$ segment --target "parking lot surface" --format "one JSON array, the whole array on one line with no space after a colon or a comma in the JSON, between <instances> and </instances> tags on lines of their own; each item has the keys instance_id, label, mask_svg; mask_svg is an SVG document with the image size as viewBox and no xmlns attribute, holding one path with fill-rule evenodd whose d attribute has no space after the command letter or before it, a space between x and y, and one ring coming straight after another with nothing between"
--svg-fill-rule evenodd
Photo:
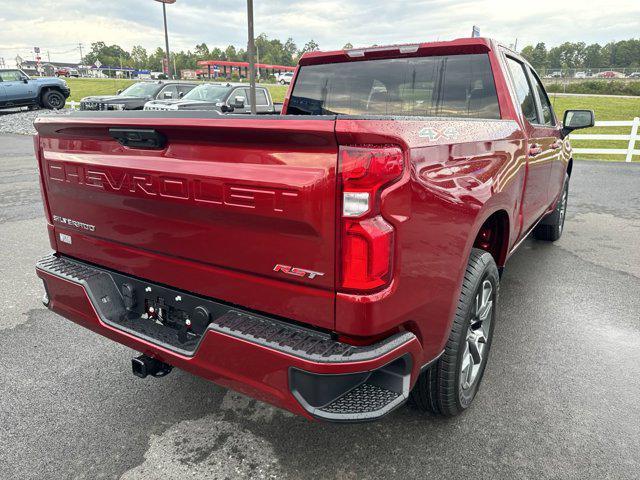
<instances>
[{"instance_id":1,"label":"parking lot surface","mask_svg":"<svg viewBox=\"0 0 640 480\"><path fill-rule=\"evenodd\" d=\"M507 265L501 287L501 302L489 367L472 409L454 419L435 418L406 406L375 423L344 425L313 423L232 392L176 369L167 378L139 380L130 373L130 359L136 352L90 332L47 311L40 302L42 288L32 268L36 259L49 251L30 136L0 136L0 479L116 478L135 479L222 478L433 478L516 479L521 478L638 479L640 466L640 164L578 162L574 167L564 238L552 245L528 239Z\"/></svg>"}]
</instances>

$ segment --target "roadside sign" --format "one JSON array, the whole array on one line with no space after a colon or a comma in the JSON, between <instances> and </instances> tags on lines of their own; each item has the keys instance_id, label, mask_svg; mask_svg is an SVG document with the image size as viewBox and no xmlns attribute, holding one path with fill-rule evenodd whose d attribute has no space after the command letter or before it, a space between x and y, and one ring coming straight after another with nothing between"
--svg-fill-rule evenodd
<instances>
[{"instance_id":1,"label":"roadside sign","mask_svg":"<svg viewBox=\"0 0 640 480\"><path fill-rule=\"evenodd\" d=\"M40 52L40 47L35 46L34 49L34 53L39 54Z\"/></svg>"},{"instance_id":2,"label":"roadside sign","mask_svg":"<svg viewBox=\"0 0 640 480\"><path fill-rule=\"evenodd\" d=\"M99 68L102 66L102 63L98 60L95 61L95 65L98 69Z\"/></svg>"}]
</instances>

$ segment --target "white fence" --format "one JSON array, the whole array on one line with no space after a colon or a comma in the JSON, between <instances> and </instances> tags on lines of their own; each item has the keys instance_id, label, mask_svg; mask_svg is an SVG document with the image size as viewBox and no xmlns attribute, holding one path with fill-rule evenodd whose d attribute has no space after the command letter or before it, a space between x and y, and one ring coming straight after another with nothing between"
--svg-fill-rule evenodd
<instances>
[{"instance_id":1,"label":"white fence","mask_svg":"<svg viewBox=\"0 0 640 480\"><path fill-rule=\"evenodd\" d=\"M570 138L575 141L586 140L611 141L628 141L628 145L626 149L614 148L573 148L574 153L593 154L626 155L625 162L631 162L633 155L640 155L640 149L635 149L637 141L640 147L640 137L639 133L640 121L640 117L637 117L630 121L596 121L595 127L631 127L630 134L583 134L571 135Z\"/></svg>"}]
</instances>

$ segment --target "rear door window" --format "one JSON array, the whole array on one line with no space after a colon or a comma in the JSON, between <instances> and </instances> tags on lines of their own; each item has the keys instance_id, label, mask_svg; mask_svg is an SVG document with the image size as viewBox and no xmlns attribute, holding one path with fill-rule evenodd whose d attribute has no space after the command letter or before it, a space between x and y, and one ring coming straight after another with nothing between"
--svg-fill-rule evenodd
<instances>
[{"instance_id":1,"label":"rear door window","mask_svg":"<svg viewBox=\"0 0 640 480\"><path fill-rule=\"evenodd\" d=\"M484 54L459 55L358 61L301 67L289 103L288 114L329 115L333 114L462 117L496 119L500 118L500 111L492 72L488 55Z\"/></svg>"},{"instance_id":2,"label":"rear door window","mask_svg":"<svg viewBox=\"0 0 640 480\"><path fill-rule=\"evenodd\" d=\"M265 90L263 89L256 89L256 105L259 106L267 106L268 102Z\"/></svg>"}]
</instances>

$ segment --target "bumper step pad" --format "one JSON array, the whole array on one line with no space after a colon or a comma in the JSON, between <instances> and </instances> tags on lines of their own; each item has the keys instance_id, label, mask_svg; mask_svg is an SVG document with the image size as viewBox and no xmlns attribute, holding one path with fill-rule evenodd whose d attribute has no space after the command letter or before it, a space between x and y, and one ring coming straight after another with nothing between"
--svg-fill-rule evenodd
<instances>
[{"instance_id":1,"label":"bumper step pad","mask_svg":"<svg viewBox=\"0 0 640 480\"><path fill-rule=\"evenodd\" d=\"M364 383L349 392L330 404L320 410L329 414L358 415L366 414L370 412L376 412L398 399L401 394L376 385Z\"/></svg>"}]
</instances>

